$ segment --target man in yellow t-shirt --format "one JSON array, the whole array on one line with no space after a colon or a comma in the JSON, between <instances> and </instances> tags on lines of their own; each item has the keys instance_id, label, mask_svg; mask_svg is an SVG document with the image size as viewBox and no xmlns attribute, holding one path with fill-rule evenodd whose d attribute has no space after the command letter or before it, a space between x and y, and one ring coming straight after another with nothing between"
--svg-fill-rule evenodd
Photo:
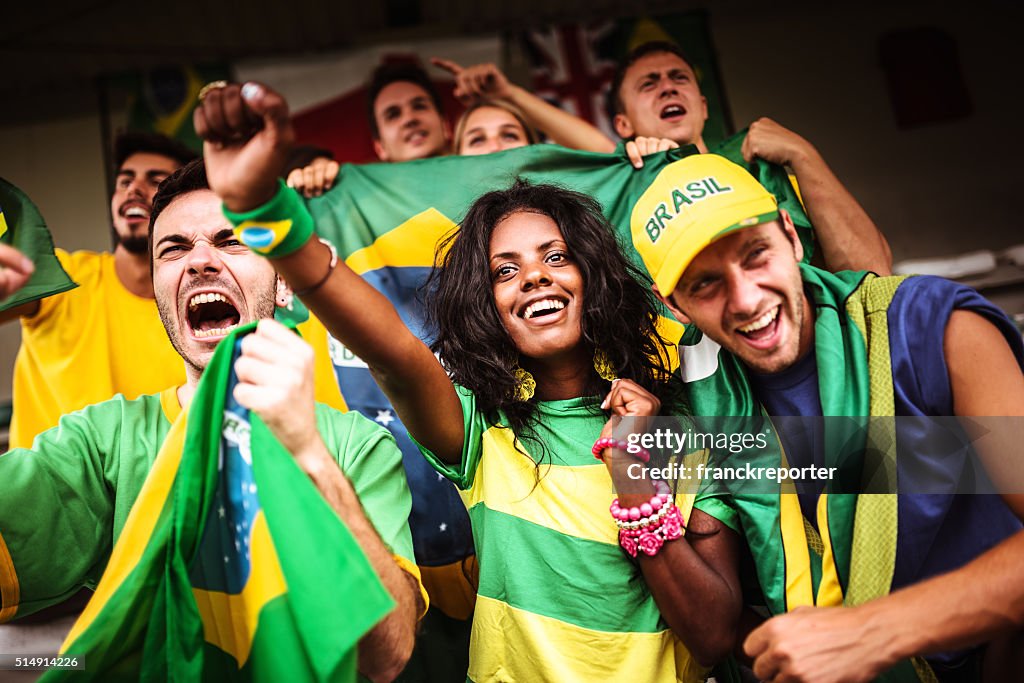
<instances>
[{"instance_id":1,"label":"man in yellow t-shirt","mask_svg":"<svg viewBox=\"0 0 1024 683\"><path fill-rule=\"evenodd\" d=\"M13 394L14 409L10 434L10 447L29 447L37 434L56 425L62 415L122 393L131 398L183 381L183 369L162 327L153 296L148 257L148 225L152 199L160 182L197 154L181 144L157 134L131 132L120 135L115 142L116 183L111 200L112 231L115 245L113 253L55 251L62 265L78 288L1 313L0 322L21 316L22 342L15 364Z\"/></svg>"}]
</instances>

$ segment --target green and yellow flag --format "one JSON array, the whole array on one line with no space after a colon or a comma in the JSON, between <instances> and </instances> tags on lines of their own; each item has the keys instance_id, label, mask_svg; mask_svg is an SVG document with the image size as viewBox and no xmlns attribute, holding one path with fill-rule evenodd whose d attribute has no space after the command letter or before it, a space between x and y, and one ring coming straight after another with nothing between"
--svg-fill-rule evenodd
<instances>
[{"instance_id":1,"label":"green and yellow flag","mask_svg":"<svg viewBox=\"0 0 1024 683\"><path fill-rule=\"evenodd\" d=\"M5 299L0 299L0 311L72 289L77 286L69 277L54 254L52 238L38 209L28 197L11 183L0 177L0 242L17 248L35 263L35 271L25 286Z\"/></svg>"},{"instance_id":2,"label":"green and yellow flag","mask_svg":"<svg viewBox=\"0 0 1024 683\"><path fill-rule=\"evenodd\" d=\"M355 681L358 642L394 605L349 531L261 420L233 401L234 365L241 337L255 329L253 324L235 331L218 346L190 405L174 423L119 538L95 594L62 646L62 653L84 659L86 671L50 671L48 681L70 676L77 680Z\"/></svg>"}]
</instances>

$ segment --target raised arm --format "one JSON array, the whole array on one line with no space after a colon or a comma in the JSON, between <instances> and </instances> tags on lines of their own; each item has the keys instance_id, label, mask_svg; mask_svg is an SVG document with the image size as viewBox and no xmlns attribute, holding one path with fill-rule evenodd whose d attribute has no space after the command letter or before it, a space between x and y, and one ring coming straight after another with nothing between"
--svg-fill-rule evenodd
<instances>
[{"instance_id":1,"label":"raised arm","mask_svg":"<svg viewBox=\"0 0 1024 683\"><path fill-rule=\"evenodd\" d=\"M196 132L205 139L204 152L210 186L222 199L227 212L260 216L265 224L286 221L291 231L270 255L279 273L325 325L348 349L365 361L413 437L445 462L456 463L462 458L463 423L461 406L450 379L429 349L408 330L389 301L342 262L337 262L329 248L310 234L311 219L296 195L281 187L277 179L294 136L283 97L263 86L250 82L242 88L235 84L221 90L216 103L207 98L195 113Z\"/></svg>"},{"instance_id":2,"label":"raised arm","mask_svg":"<svg viewBox=\"0 0 1024 683\"><path fill-rule=\"evenodd\" d=\"M821 246L826 267L831 271L850 270L870 270L880 275L892 274L892 257L887 241L858 202L833 173L815 147L805 139L768 118L761 118L750 125L749 130L742 147L742 154L748 162L756 157L791 168L797 180L802 199Z\"/></svg>"},{"instance_id":3,"label":"raised arm","mask_svg":"<svg viewBox=\"0 0 1024 683\"><path fill-rule=\"evenodd\" d=\"M486 63L464 68L453 61L434 57L432 63L453 75L456 81L455 96L466 104L477 99L503 100L514 105L522 112L530 126L548 136L552 141L565 147L586 151L609 153L615 150L615 143L593 125L553 105L529 91L508 81L504 73L494 63Z\"/></svg>"}]
</instances>

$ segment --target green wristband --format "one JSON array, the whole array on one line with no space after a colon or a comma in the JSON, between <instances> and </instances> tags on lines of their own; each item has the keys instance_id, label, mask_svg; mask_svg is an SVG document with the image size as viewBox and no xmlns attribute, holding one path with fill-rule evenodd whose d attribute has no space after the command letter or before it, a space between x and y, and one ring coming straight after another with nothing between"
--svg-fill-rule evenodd
<instances>
[{"instance_id":1,"label":"green wristband","mask_svg":"<svg viewBox=\"0 0 1024 683\"><path fill-rule=\"evenodd\" d=\"M270 258L277 258L285 256L297 250L309 240L314 231L312 218L298 194L279 179L278 191L269 202L248 212L235 213L223 206L223 213L233 225L235 234L245 245L255 252Z\"/></svg>"}]
</instances>

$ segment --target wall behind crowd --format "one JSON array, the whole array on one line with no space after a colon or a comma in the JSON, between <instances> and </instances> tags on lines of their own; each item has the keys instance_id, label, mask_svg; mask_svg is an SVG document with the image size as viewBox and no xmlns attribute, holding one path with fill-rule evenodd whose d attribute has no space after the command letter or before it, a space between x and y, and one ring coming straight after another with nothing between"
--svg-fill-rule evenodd
<instances>
[{"instance_id":1,"label":"wall behind crowd","mask_svg":"<svg viewBox=\"0 0 1024 683\"><path fill-rule=\"evenodd\" d=\"M931 6L822 8L710 9L710 22L723 82L735 125L741 127L759 116L770 116L811 140L888 237L896 260L952 255L977 249L999 249L1024 241L1017 219L1022 145L1014 94L1018 57L1014 22L998 20L1002 4L951 8ZM23 189L39 206L59 246L69 249L109 249L108 193L104 175L99 111L83 117L0 128L1 174ZM889 30L921 26L941 28L955 39L974 113L962 120L907 130L897 129L878 55L878 39ZM0 401L9 400L12 367L19 339L17 324L0 327Z\"/></svg>"}]
</instances>

